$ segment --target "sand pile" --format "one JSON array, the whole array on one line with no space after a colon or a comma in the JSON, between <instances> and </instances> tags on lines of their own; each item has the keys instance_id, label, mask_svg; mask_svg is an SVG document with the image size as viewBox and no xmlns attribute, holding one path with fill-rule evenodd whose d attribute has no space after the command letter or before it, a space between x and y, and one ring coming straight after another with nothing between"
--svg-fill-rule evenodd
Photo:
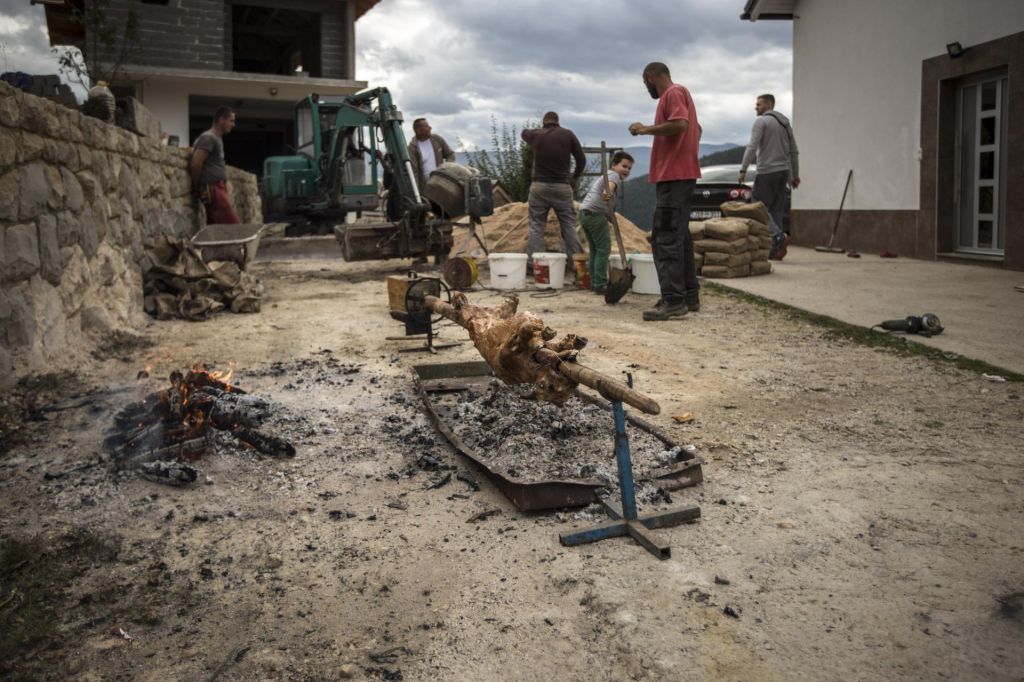
<instances>
[{"instance_id":1,"label":"sand pile","mask_svg":"<svg viewBox=\"0 0 1024 682\"><path fill-rule=\"evenodd\" d=\"M482 229L478 227L477 232L491 252L526 253L529 234L528 204L521 202L514 202L495 209L494 214L483 219ZM626 253L650 253L651 249L647 238L648 234L622 215L617 213ZM564 252L558 221L554 212L550 210L545 235L545 252ZM463 247L468 231L465 227L456 227L454 231L454 245L451 255L456 255L460 248L479 261L486 257L474 239ZM577 233L585 251L589 247L581 227L577 224ZM612 253L616 253L618 248L612 235Z\"/></svg>"}]
</instances>

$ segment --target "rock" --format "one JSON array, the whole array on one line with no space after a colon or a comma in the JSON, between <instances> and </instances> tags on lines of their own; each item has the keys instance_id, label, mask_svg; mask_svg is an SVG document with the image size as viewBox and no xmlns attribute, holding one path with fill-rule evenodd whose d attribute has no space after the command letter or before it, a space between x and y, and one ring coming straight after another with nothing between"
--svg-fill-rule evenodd
<instances>
[{"instance_id":1,"label":"rock","mask_svg":"<svg viewBox=\"0 0 1024 682\"><path fill-rule=\"evenodd\" d=\"M43 158L46 147L46 139L39 135L26 131L22 131L21 136L21 140L18 151L19 162L23 164Z\"/></svg>"},{"instance_id":2,"label":"rock","mask_svg":"<svg viewBox=\"0 0 1024 682\"><path fill-rule=\"evenodd\" d=\"M359 672L359 668L355 664L349 663L341 665L338 671L339 677L343 679L353 679Z\"/></svg>"},{"instance_id":3,"label":"rock","mask_svg":"<svg viewBox=\"0 0 1024 682\"><path fill-rule=\"evenodd\" d=\"M47 281L55 286L59 285L62 274L60 248L58 236L58 219L52 215L41 215L38 220L39 260L41 274Z\"/></svg>"},{"instance_id":4,"label":"rock","mask_svg":"<svg viewBox=\"0 0 1024 682\"><path fill-rule=\"evenodd\" d=\"M39 271L40 266L38 232L34 224L13 225L5 230L5 248L3 264L5 281L18 281L26 279Z\"/></svg>"},{"instance_id":5,"label":"rock","mask_svg":"<svg viewBox=\"0 0 1024 682\"><path fill-rule=\"evenodd\" d=\"M21 120L21 100L23 96L21 92L15 88L5 83L0 83L1 88L0 91L0 124L13 128L19 127Z\"/></svg>"},{"instance_id":6,"label":"rock","mask_svg":"<svg viewBox=\"0 0 1024 682\"><path fill-rule=\"evenodd\" d=\"M793 522L787 521L780 521L776 523L776 527L782 529L793 529L797 526Z\"/></svg>"},{"instance_id":7,"label":"rock","mask_svg":"<svg viewBox=\"0 0 1024 682\"><path fill-rule=\"evenodd\" d=\"M278 554L270 554L267 558L266 567L272 570L279 568L283 565L283 558Z\"/></svg>"},{"instance_id":8,"label":"rock","mask_svg":"<svg viewBox=\"0 0 1024 682\"><path fill-rule=\"evenodd\" d=\"M13 357L9 351L0 343L0 390L6 390L12 387L15 383Z\"/></svg>"},{"instance_id":9,"label":"rock","mask_svg":"<svg viewBox=\"0 0 1024 682\"><path fill-rule=\"evenodd\" d=\"M17 160L19 135L14 130L0 126L0 169L6 169L16 164Z\"/></svg>"},{"instance_id":10,"label":"rock","mask_svg":"<svg viewBox=\"0 0 1024 682\"><path fill-rule=\"evenodd\" d=\"M60 207L65 193L59 171L40 161L36 161L20 168L20 193L19 218L23 220L34 218L48 208L55 209Z\"/></svg>"},{"instance_id":11,"label":"rock","mask_svg":"<svg viewBox=\"0 0 1024 682\"><path fill-rule=\"evenodd\" d=\"M749 503L749 498L744 495L738 495L736 498L735 503L740 506L747 506Z\"/></svg>"},{"instance_id":12,"label":"rock","mask_svg":"<svg viewBox=\"0 0 1024 682\"><path fill-rule=\"evenodd\" d=\"M727 604L723 609L723 613L728 616L737 619L740 617L741 609L732 606Z\"/></svg>"},{"instance_id":13,"label":"rock","mask_svg":"<svg viewBox=\"0 0 1024 682\"><path fill-rule=\"evenodd\" d=\"M20 190L20 173L16 168L0 176L0 197L11 198L19 196ZM18 220L18 202L12 200L6 199L0 202L0 221L12 222Z\"/></svg>"},{"instance_id":14,"label":"rock","mask_svg":"<svg viewBox=\"0 0 1024 682\"><path fill-rule=\"evenodd\" d=\"M69 247L79 243L81 228L81 222L76 215L65 211L56 215L58 243L63 247ZM90 215L86 212L85 216Z\"/></svg>"},{"instance_id":15,"label":"rock","mask_svg":"<svg viewBox=\"0 0 1024 682\"><path fill-rule=\"evenodd\" d=\"M84 202L84 196L82 187L74 173L62 166L60 169L62 180L66 193L66 206L70 211L77 212L81 210Z\"/></svg>"},{"instance_id":16,"label":"rock","mask_svg":"<svg viewBox=\"0 0 1024 682\"><path fill-rule=\"evenodd\" d=\"M109 313L104 307L96 305L86 307L82 310L81 319L81 327L83 332L105 334L113 330L114 325Z\"/></svg>"},{"instance_id":17,"label":"rock","mask_svg":"<svg viewBox=\"0 0 1024 682\"><path fill-rule=\"evenodd\" d=\"M725 577L716 575L714 579L714 583L721 585L730 585L731 581Z\"/></svg>"}]
</instances>

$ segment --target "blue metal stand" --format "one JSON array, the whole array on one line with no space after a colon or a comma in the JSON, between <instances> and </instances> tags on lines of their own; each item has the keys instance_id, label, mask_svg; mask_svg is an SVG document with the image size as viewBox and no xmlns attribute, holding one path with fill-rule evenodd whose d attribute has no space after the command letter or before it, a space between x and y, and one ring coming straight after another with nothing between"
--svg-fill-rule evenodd
<instances>
[{"instance_id":1,"label":"blue metal stand","mask_svg":"<svg viewBox=\"0 0 1024 682\"><path fill-rule=\"evenodd\" d=\"M605 510L614 521L577 531L562 533L558 536L563 546L574 546L594 542L612 537L629 536L655 556L664 560L671 556L671 548L649 530L673 526L700 518L700 506L692 505L638 516L636 507L634 481L628 440L625 429L625 415L621 401L612 401L612 408L615 424L615 446L621 502L621 512L608 503L604 502ZM632 388L632 376L628 382Z\"/></svg>"}]
</instances>

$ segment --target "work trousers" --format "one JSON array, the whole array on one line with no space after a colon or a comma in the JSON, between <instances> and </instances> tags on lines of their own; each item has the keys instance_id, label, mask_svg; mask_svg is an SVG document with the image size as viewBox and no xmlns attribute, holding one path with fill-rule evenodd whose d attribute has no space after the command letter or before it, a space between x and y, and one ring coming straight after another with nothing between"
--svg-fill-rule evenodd
<instances>
[{"instance_id":1,"label":"work trousers","mask_svg":"<svg viewBox=\"0 0 1024 682\"><path fill-rule=\"evenodd\" d=\"M588 268L590 275L592 288L597 289L607 286L608 278L609 257L611 248L611 243L608 219L604 214L588 211L581 211L580 221L589 245Z\"/></svg>"},{"instance_id":2,"label":"work trousers","mask_svg":"<svg viewBox=\"0 0 1024 682\"><path fill-rule=\"evenodd\" d=\"M769 228L773 244L772 250L773 254L781 244L784 235L783 224L787 184L789 180L789 170L764 173L758 173L754 180L753 193L754 200L763 202L771 218Z\"/></svg>"},{"instance_id":3,"label":"work trousers","mask_svg":"<svg viewBox=\"0 0 1024 682\"><path fill-rule=\"evenodd\" d=\"M693 241L689 228L690 204L696 180L677 180L656 183L656 203L652 235L652 249L662 297L666 303L683 302L689 294L691 299L697 295L699 288L694 261Z\"/></svg>"},{"instance_id":4,"label":"work trousers","mask_svg":"<svg viewBox=\"0 0 1024 682\"><path fill-rule=\"evenodd\" d=\"M531 265L533 252L545 252L544 238L549 210L553 209L559 221L564 248L570 263L574 254L584 252L576 232L577 220L572 187L567 183L549 183L533 182L530 187L528 203L530 226L527 253Z\"/></svg>"},{"instance_id":5,"label":"work trousers","mask_svg":"<svg viewBox=\"0 0 1024 682\"><path fill-rule=\"evenodd\" d=\"M207 185L209 197L209 203L205 203L207 224L239 224L240 221L231 203L227 187L224 181Z\"/></svg>"}]
</instances>

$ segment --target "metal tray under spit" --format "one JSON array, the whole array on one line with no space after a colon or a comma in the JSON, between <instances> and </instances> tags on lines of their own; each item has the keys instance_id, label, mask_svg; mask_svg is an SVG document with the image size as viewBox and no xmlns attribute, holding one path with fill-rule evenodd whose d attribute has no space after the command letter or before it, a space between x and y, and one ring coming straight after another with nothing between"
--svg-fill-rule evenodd
<instances>
[{"instance_id":1,"label":"metal tray under spit","mask_svg":"<svg viewBox=\"0 0 1024 682\"><path fill-rule=\"evenodd\" d=\"M485 361L417 365L413 367L419 394L434 425L456 449L483 469L495 485L522 511L529 511L584 506L599 500L596 491L607 486L598 479L576 479L531 481L511 476L507 471L493 467L488 460L486 453L471 449L458 437L448 423L451 415L436 399L437 395L463 391L484 391L494 374ZM702 467L703 460L691 454L684 454L684 460L671 466L652 471L650 476L638 479L673 480L678 488L695 485L703 481ZM662 431L628 412L625 417L630 426L646 431L664 443L667 450L678 445ZM578 391L578 397L609 411L608 436L612 440L614 429L610 407L606 401Z\"/></svg>"}]
</instances>

